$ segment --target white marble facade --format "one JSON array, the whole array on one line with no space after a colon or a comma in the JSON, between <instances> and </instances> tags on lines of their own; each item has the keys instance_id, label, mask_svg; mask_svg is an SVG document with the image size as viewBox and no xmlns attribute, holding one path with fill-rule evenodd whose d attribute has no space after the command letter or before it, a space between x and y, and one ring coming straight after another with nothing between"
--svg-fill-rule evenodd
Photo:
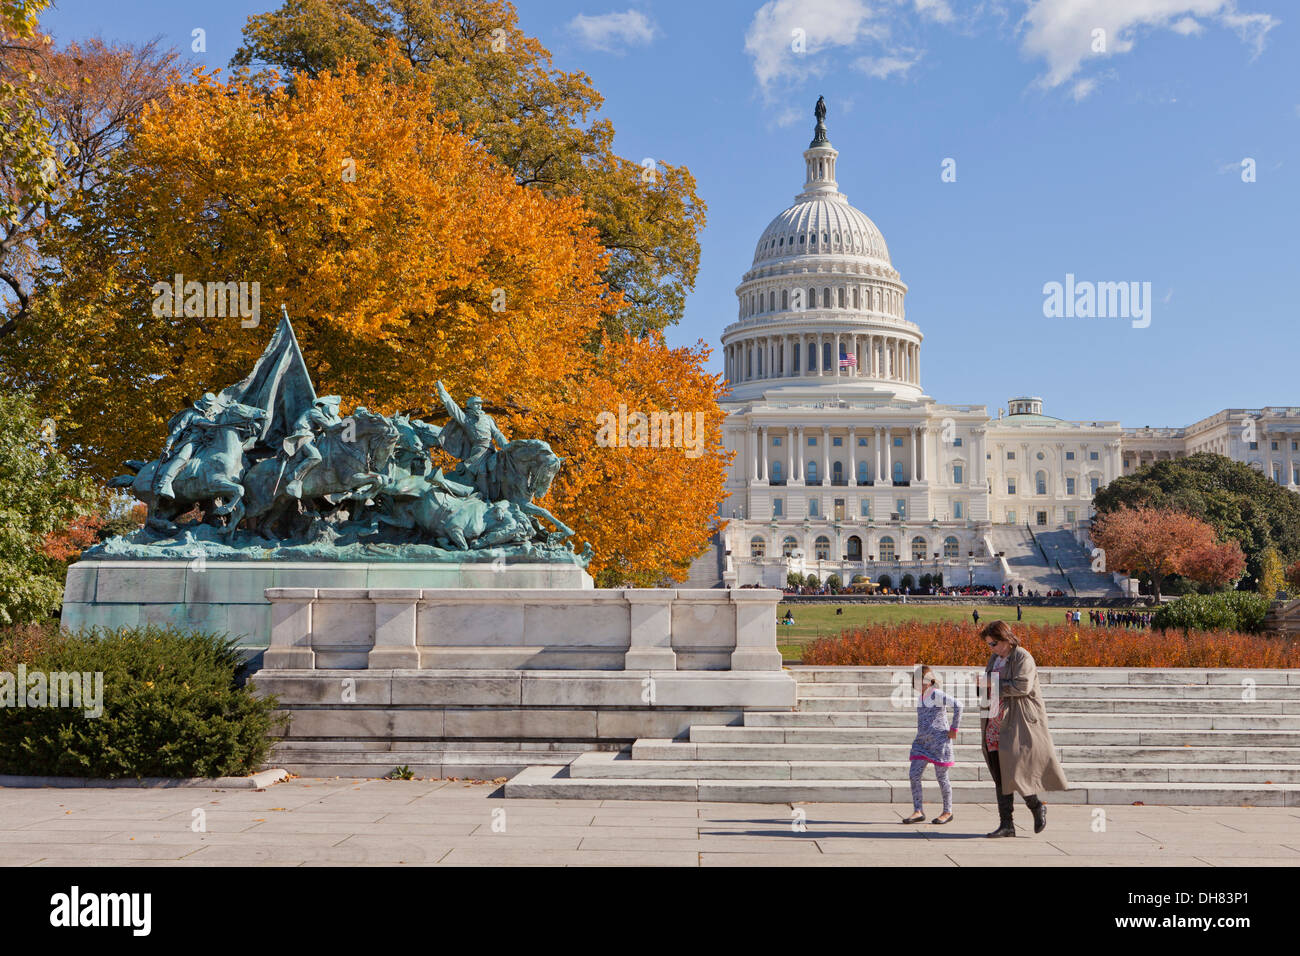
<instances>
[{"instance_id":1,"label":"white marble facade","mask_svg":"<svg viewBox=\"0 0 1300 956\"><path fill-rule=\"evenodd\" d=\"M1092 497L1108 480L1158 459L1208 450L1249 462L1287 487L1300 488L1300 408L1228 409L1186 428L1133 429L1114 421L1066 421L1044 415L1041 397L1015 396L992 416L985 405L944 405L924 393L921 378L921 329L904 317L906 285L892 265L882 232L839 191L835 178L838 151L820 134L805 152L806 180L793 205L775 217L759 239L751 267L737 288L739 313L720 338L730 394L723 429L725 446L735 453L721 510L726 519L726 584L782 585L788 570L828 575L902 578L940 571L948 584L1003 583L995 525L1074 526L1090 517Z\"/></svg>"}]
</instances>

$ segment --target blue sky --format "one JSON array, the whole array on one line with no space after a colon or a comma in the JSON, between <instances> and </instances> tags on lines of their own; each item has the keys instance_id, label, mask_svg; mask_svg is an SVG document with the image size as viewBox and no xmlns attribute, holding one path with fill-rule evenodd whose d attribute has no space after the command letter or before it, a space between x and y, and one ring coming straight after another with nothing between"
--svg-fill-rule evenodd
<instances>
[{"instance_id":1,"label":"blue sky","mask_svg":"<svg viewBox=\"0 0 1300 956\"><path fill-rule=\"evenodd\" d=\"M759 233L801 187L813 102L825 94L841 190L880 227L909 292L906 315L923 330L923 385L940 402L1002 404L1012 395L1041 394L1047 413L1070 419L1117 419L1129 426L1185 425L1227 406L1300 405L1297 377L1300 174L1300 6L1273 0L778 0L769 3L659 0L526 0L518 5L523 29L541 39L562 69L586 71L603 95L622 156L688 165L709 208L699 279L671 342L716 342L737 311L733 288L749 265ZM213 66L227 64L247 15L279 6L277 0L178 3L173 0L62 0L43 20L59 40L93 35L138 41L157 35L189 53L193 28L206 30L207 52L190 56ZM1043 286L1069 274L1080 280L1150 282L1153 300L1149 328L1122 318L1045 318ZM942 163L955 159L956 182L941 181ZM1244 160L1253 160L1255 182L1242 182ZM803 31L804 53L792 52L795 29Z\"/></svg>"}]
</instances>

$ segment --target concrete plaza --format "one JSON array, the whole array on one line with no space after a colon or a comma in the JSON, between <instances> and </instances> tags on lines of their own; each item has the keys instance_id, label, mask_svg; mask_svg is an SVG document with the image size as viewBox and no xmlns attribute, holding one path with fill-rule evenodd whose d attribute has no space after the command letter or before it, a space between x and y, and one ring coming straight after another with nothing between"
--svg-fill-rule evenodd
<instances>
[{"instance_id":1,"label":"concrete plaza","mask_svg":"<svg viewBox=\"0 0 1300 956\"><path fill-rule=\"evenodd\" d=\"M0 789L0 864L7 866L128 866L355 865L906 866L1038 865L1051 866L1300 866L1300 808L1109 806L1056 805L1050 808L1048 830L1035 837L1027 810L1017 805L1018 839L986 840L982 835L997 825L992 804L960 804L949 826L899 824L911 807L901 804L752 804L634 801L499 799L500 785L461 781L296 778L261 791L188 788Z\"/></svg>"}]
</instances>

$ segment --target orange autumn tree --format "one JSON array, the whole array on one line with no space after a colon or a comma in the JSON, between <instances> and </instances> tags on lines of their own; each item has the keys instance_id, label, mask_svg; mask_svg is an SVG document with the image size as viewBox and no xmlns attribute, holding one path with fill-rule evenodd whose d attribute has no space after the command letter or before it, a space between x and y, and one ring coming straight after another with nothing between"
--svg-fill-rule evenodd
<instances>
[{"instance_id":1,"label":"orange autumn tree","mask_svg":"<svg viewBox=\"0 0 1300 956\"><path fill-rule=\"evenodd\" d=\"M630 459L624 481L591 480L593 430L570 428L571 412L588 418L593 401L608 401L603 384L638 400L691 402L717 421L716 381L701 369L707 352L668 350L658 338L586 349L623 302L600 277L607 258L579 198L553 198L521 186L483 148L446 125L417 75L399 83L343 65L336 73L294 77L291 95L276 77L239 75L227 83L202 70L144 110L104 187L88 197L49 242L60 269L42 277L29 323L0 346L0 369L39 397L44 413L57 417L83 468L101 479L120 472L122 460L156 454L167 418L197 395L240 380L267 343L280 302L287 302L318 389L385 413L411 411L437 419L434 383L440 378L458 398L478 393L509 435L544 438L569 460L546 503L590 540L598 555L592 573L618 568L607 580L643 582L677 574L707 542L711 512L722 493L721 467L690 466L673 476L653 458ZM188 281L248 284L258 290L259 321L161 308L156 287L178 275ZM634 512L643 540L632 543L607 515ZM722 454L715 441L706 457Z\"/></svg>"},{"instance_id":2,"label":"orange autumn tree","mask_svg":"<svg viewBox=\"0 0 1300 956\"><path fill-rule=\"evenodd\" d=\"M1203 583L1221 586L1239 578L1245 567L1244 555L1236 541L1218 542L1213 527L1192 516L1169 509L1123 507L1094 518L1091 533L1094 543L1104 551L1107 569L1122 571L1130 575L1147 575L1151 581L1155 601L1159 603L1162 583L1171 575L1178 574Z\"/></svg>"},{"instance_id":3,"label":"orange autumn tree","mask_svg":"<svg viewBox=\"0 0 1300 956\"><path fill-rule=\"evenodd\" d=\"M560 513L570 516L578 537L601 542L595 576L599 586L656 586L685 578L692 560L704 550L711 535L720 528L716 514L731 453L722 448L720 399L724 388L718 377L702 371L710 350L702 341L694 348L667 349L659 332L639 338L604 339L602 348L567 386L558 403L535 418L565 461L551 499Z\"/></svg>"}]
</instances>

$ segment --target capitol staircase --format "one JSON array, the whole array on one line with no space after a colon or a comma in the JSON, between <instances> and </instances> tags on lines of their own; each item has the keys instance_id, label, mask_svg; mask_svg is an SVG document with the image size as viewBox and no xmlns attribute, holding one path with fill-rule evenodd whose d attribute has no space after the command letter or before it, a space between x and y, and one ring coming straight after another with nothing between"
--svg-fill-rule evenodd
<instances>
[{"instance_id":1,"label":"capitol staircase","mask_svg":"<svg viewBox=\"0 0 1300 956\"><path fill-rule=\"evenodd\" d=\"M1051 732L1072 790L1049 795L1049 802L1103 805L1300 806L1300 671L1039 668ZM536 766L525 769L504 785L506 798L643 799L763 803L830 802L910 803L908 756L916 721L907 668L793 668L799 699L793 711L748 711L739 725L693 724L684 739L640 739L623 752L593 751L581 754L566 767ZM991 803L991 782L979 748L979 712L973 701L961 721L951 776L955 803ZM938 791L931 772L926 772L926 806L938 807ZM954 687L955 671L945 678Z\"/></svg>"},{"instance_id":2,"label":"capitol staircase","mask_svg":"<svg viewBox=\"0 0 1300 956\"><path fill-rule=\"evenodd\" d=\"M1025 525L995 525L988 535L994 551L1001 552L1006 560L1013 583L1022 583L1026 590L1048 591L1059 590L1070 597L1122 597L1122 591L1109 575L1092 571L1092 557L1067 528L1040 528L1031 530Z\"/></svg>"}]
</instances>

